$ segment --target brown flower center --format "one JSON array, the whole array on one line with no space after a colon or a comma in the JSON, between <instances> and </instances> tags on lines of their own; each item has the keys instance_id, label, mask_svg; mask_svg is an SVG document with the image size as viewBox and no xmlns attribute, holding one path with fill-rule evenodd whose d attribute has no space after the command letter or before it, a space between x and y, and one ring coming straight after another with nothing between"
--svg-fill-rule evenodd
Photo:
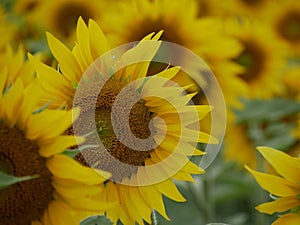
<instances>
[{"instance_id":1,"label":"brown flower center","mask_svg":"<svg viewBox=\"0 0 300 225\"><path fill-rule=\"evenodd\" d=\"M167 20L163 17L154 19L150 18L145 18L139 22L136 26L131 29L127 30L130 31L128 34L128 39L127 41L131 42L140 40L147 35L153 32L158 32L162 30L164 31L160 39L161 40L166 41L180 45L184 45L184 41L182 37L178 31L179 31L178 25L176 20L168 21L164 21Z\"/></svg>"},{"instance_id":2,"label":"brown flower center","mask_svg":"<svg viewBox=\"0 0 300 225\"><path fill-rule=\"evenodd\" d=\"M287 13L278 21L277 26L277 31L281 36L284 39L292 43L300 42L300 14L299 10L293 10L295 11L290 11Z\"/></svg>"},{"instance_id":3,"label":"brown flower center","mask_svg":"<svg viewBox=\"0 0 300 225\"><path fill-rule=\"evenodd\" d=\"M240 75L241 78L247 82L251 82L256 80L261 74L264 69L265 65L265 57L266 59L265 53L261 47L256 43L253 41L247 40L249 41L244 41L243 44L245 48L243 52L235 59L236 62L241 65L245 68L245 72Z\"/></svg>"},{"instance_id":4,"label":"brown flower center","mask_svg":"<svg viewBox=\"0 0 300 225\"><path fill-rule=\"evenodd\" d=\"M1 145L0 152L0 170L6 173L19 177L31 175L38 175L38 178L18 183L8 187L0 191L0 225L30 225L32 221L40 219L44 213L52 199L53 192L54 190L51 183L52 176L46 166L45 159L38 154L39 148L37 144L27 139L23 133L16 128L9 128L2 123L0 123L0 141Z\"/></svg>"},{"instance_id":5,"label":"brown flower center","mask_svg":"<svg viewBox=\"0 0 300 225\"><path fill-rule=\"evenodd\" d=\"M65 37L66 38L70 36L75 28L77 23L78 18L81 16L85 22L86 24L90 18L94 19L94 15L89 8L87 8L85 4L76 3L72 2L65 2L67 3L62 4L55 14L54 22L55 26L59 33Z\"/></svg>"},{"instance_id":6,"label":"brown flower center","mask_svg":"<svg viewBox=\"0 0 300 225\"><path fill-rule=\"evenodd\" d=\"M87 137L87 143L94 142L94 139L99 137L105 149L86 149L83 153L78 155L76 159L83 164L111 172L114 180L121 180L126 177L129 177L136 172L136 166L128 170L119 170L117 164L103 153L106 151L117 160L128 165L137 166L145 166L145 159L150 157L150 152L153 150L145 151L139 151L131 149L119 141L113 129L111 118L111 112L113 104L117 96L123 88L125 84L114 78L112 78L106 82L98 96L95 111L82 109L84 112L78 120L79 125L83 130L90 131L93 127L92 123L95 123L97 131L97 135ZM152 116L145 105L143 100L140 100L132 106L129 116L129 126L133 135L137 138L142 139L148 139L151 133L148 126ZM125 109L121 106L116 108L118 115L122 115ZM85 101L83 105L90 108L87 103L91 103L87 99L83 97ZM126 133L121 131L121 136L127 137ZM129 99L134 96L135 92L133 90L133 96L128 96ZM128 123L128 121L124 121L123 123Z\"/></svg>"},{"instance_id":7,"label":"brown flower center","mask_svg":"<svg viewBox=\"0 0 300 225\"><path fill-rule=\"evenodd\" d=\"M242 0L240 1L247 5L251 6L255 6L261 4L262 0Z\"/></svg>"}]
</instances>

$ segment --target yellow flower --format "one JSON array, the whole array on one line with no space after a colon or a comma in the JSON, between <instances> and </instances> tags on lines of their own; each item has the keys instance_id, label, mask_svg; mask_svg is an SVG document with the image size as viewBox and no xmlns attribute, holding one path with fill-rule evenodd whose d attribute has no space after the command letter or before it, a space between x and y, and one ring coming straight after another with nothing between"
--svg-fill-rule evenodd
<instances>
[{"instance_id":1,"label":"yellow flower","mask_svg":"<svg viewBox=\"0 0 300 225\"><path fill-rule=\"evenodd\" d=\"M15 27L7 21L7 16L5 11L1 5L0 8L0 31L1 35L0 44L0 51L2 51L5 46L12 40L13 40L15 32Z\"/></svg>"},{"instance_id":2,"label":"yellow flower","mask_svg":"<svg viewBox=\"0 0 300 225\"><path fill-rule=\"evenodd\" d=\"M292 55L299 55L300 45L300 5L299 1L291 0L284 1L279 1L278 7L275 7L268 11L268 21L277 39L281 40L286 46L289 50Z\"/></svg>"},{"instance_id":3,"label":"yellow flower","mask_svg":"<svg viewBox=\"0 0 300 225\"><path fill-rule=\"evenodd\" d=\"M256 157L255 146L253 142L248 136L248 134L247 127L243 125L234 125L234 123L227 126L226 136L224 142L224 156L226 160L233 161L237 162L240 166L245 164L250 165L250 166L255 168L256 166Z\"/></svg>"},{"instance_id":4,"label":"yellow flower","mask_svg":"<svg viewBox=\"0 0 300 225\"><path fill-rule=\"evenodd\" d=\"M275 201L264 203L256 207L257 210L263 213L272 214L276 212L279 213L287 212L286 214L279 217L272 225L279 225L283 224L290 225L299 224L300 220L300 214L299 210L300 202L299 196L300 192L299 180L300 176L300 162L299 158L295 158L288 155L280 151L267 147L258 147L259 151L263 156L271 165L275 169L279 176L263 173L255 171L246 166L247 170L253 175L260 186L271 194L277 198Z\"/></svg>"},{"instance_id":5,"label":"yellow flower","mask_svg":"<svg viewBox=\"0 0 300 225\"><path fill-rule=\"evenodd\" d=\"M300 100L300 92L299 88L300 82L300 67L298 66L294 67L292 67L287 70L283 75L283 81L286 87L286 92L285 94L290 97L293 98Z\"/></svg>"},{"instance_id":6,"label":"yellow flower","mask_svg":"<svg viewBox=\"0 0 300 225\"><path fill-rule=\"evenodd\" d=\"M237 41L225 35L222 29L222 23L215 18L197 18L197 7L196 2L192 1L182 0L175 1L169 0L153 1L143 0L139 1L120 2L117 10L105 13L101 22L104 32L107 33L108 40L115 46L126 43L139 40L149 33L153 32L164 31L160 39L177 44L187 48L199 55L212 70L221 86L225 99L229 105L234 105L238 104L237 96L245 94L245 86L236 75L239 68L231 59L239 54L242 49ZM192 82L191 78L185 77L181 72L173 79L184 84ZM199 90L199 88L190 90L192 91ZM182 57L182 63L184 63L184 57ZM168 53L172 55L177 53Z\"/></svg>"},{"instance_id":7,"label":"yellow flower","mask_svg":"<svg viewBox=\"0 0 300 225\"><path fill-rule=\"evenodd\" d=\"M109 5L107 1L102 0L98 1L74 0L70 0L50 1L44 0L41 9L40 7L39 18L42 22L46 30L56 34L60 38L64 39L64 41L68 41L72 44L75 36L74 32L78 18L81 16L86 23L90 19L97 20L102 17L102 12L107 9Z\"/></svg>"},{"instance_id":8,"label":"yellow flower","mask_svg":"<svg viewBox=\"0 0 300 225\"><path fill-rule=\"evenodd\" d=\"M60 135L72 124L72 116L75 120L79 114L79 108L68 111L41 109L38 105L39 100L42 96L43 90L37 79L25 88L20 78L16 78L12 84L8 82L11 72L7 67L0 71L0 140L1 145L0 152L0 170L5 173L18 177L29 176L38 176L30 180L21 182L0 190L0 220L2 224L12 225L19 224L44 225L72 225L80 223L71 216L70 211L91 210L95 210L95 206L99 208L98 204L87 197L92 193L100 191L93 186L100 183L105 180L97 173L102 173L106 178L108 173L100 171L95 172L94 170L84 167L73 159L61 154L65 149L79 142L84 142L83 138L72 136ZM6 87L6 83L10 84Z\"/></svg>"},{"instance_id":9,"label":"yellow flower","mask_svg":"<svg viewBox=\"0 0 300 225\"><path fill-rule=\"evenodd\" d=\"M270 0L228 0L227 2L223 1L219 3L220 5L219 7L223 9L223 14L229 16L235 16L248 17L254 19L264 19L267 11L276 4L276 1Z\"/></svg>"},{"instance_id":10,"label":"yellow flower","mask_svg":"<svg viewBox=\"0 0 300 225\"><path fill-rule=\"evenodd\" d=\"M273 96L282 92L283 88L282 86L281 73L280 73L283 68L285 61L284 62L285 51L282 49L281 42L276 39L268 27L260 23L252 22L245 20L241 22L237 20L227 21L226 28L228 33L239 40L242 44L244 49L234 60L244 68L238 75L247 83L250 97L268 98Z\"/></svg>"},{"instance_id":11,"label":"yellow flower","mask_svg":"<svg viewBox=\"0 0 300 225\"><path fill-rule=\"evenodd\" d=\"M226 16L227 13L228 15L228 12L224 11L224 9L223 2L221 2L217 0L193 0L196 2L197 6L197 16L200 17L210 17L215 16L219 17Z\"/></svg>"},{"instance_id":12,"label":"yellow flower","mask_svg":"<svg viewBox=\"0 0 300 225\"><path fill-rule=\"evenodd\" d=\"M41 63L33 57L29 57L36 69L39 76L44 82L45 88L52 95L56 94L53 107L64 105L71 108L72 104L80 106L82 113L78 121L73 126L74 133L79 132L87 135L85 144L99 147L84 150L76 157L82 164L107 171L112 173L112 178L99 186L102 192L92 198L101 204L116 205L106 210L99 209L99 213L104 213L116 224L119 219L124 224L143 224L143 220L151 223L150 216L153 208L168 219L162 198L162 194L176 201L185 201L173 183L173 179L193 181L191 174L200 174L205 172L189 160L188 156L205 154L194 146L197 142L216 143L216 139L198 129L199 120L211 110L209 106L189 105L192 96L184 93L185 88L172 85L169 81L180 71L178 67L164 70L156 75L146 78L147 71L151 60L161 45L158 39L162 33L148 35L134 47L124 53L120 58L116 58L116 63L108 64L106 60L114 60L114 55L106 54L106 58L97 58L110 49L101 30L94 21L90 20L87 27L80 17L77 27L77 41L72 51L67 48L52 35L47 34L49 46L59 65L61 73ZM150 147L144 143L140 145L130 146L136 138L141 141L147 140ZM113 126L126 123L129 119L129 128L122 127L116 132ZM92 214L76 215L80 218ZM142 63L135 62L140 59ZM97 88L101 87L101 93ZM137 96L139 100L135 102Z\"/></svg>"},{"instance_id":13,"label":"yellow flower","mask_svg":"<svg viewBox=\"0 0 300 225\"><path fill-rule=\"evenodd\" d=\"M36 77L35 78L35 73L33 68L32 65L30 65L28 61L25 61L24 56L25 55L24 50L22 46L19 46L18 50L15 52L10 45L6 45L5 49L4 50L1 54L0 64L0 68L2 69L6 68L7 71L9 71L7 79L6 78L5 88L14 83L17 78L20 78L25 87L29 85Z\"/></svg>"}]
</instances>

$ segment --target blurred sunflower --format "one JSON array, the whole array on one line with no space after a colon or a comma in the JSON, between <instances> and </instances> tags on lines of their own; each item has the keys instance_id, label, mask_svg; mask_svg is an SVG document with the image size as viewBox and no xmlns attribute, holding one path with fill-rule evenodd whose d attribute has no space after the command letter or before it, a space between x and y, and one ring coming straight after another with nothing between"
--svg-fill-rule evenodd
<instances>
[{"instance_id":1,"label":"blurred sunflower","mask_svg":"<svg viewBox=\"0 0 300 225\"><path fill-rule=\"evenodd\" d=\"M98 73L96 82L89 77L83 81L90 80L93 82L79 82L88 68L95 60L109 49L107 42L100 28L94 21L90 19L88 28L80 17L77 27L77 42L72 52L52 35L47 34L50 49L59 63L61 73L41 63L33 57L29 57L36 69L38 74L45 84L45 88L52 94L56 93L57 98L53 101L55 106L64 105L71 108L75 92L79 92L82 114L79 120L79 126L83 133L90 133L86 141L91 141L100 137L105 149L90 149L82 151L77 157L78 161L87 166L91 165L96 168L101 168L112 173L112 178L98 187L104 191L93 197L99 201L99 205L105 203L118 203L111 209L103 211L99 209L99 213L104 213L116 224L119 219L125 224L133 224L137 222L142 225L144 220L151 224L150 216L153 208L168 219L162 198L162 194L176 201L185 201L178 191L172 179L193 181L191 174L199 174L205 172L188 160L187 156L205 154L193 146L193 142L217 143L217 141L209 135L194 128L195 124L210 111L210 107L189 105L192 95L186 95L181 87L174 86L166 87L166 83L176 75L180 68L175 67L164 71L155 76L145 79L150 62L161 45L159 39L161 32L153 36L153 33L147 36L133 48L124 53L119 61L121 70L109 75L110 71ZM116 117L124 114L124 109L137 93L141 94L141 100L134 104L129 114L129 122L132 133L140 140L147 139L152 133L149 129L150 121L154 121L155 134L152 140L159 145L146 151L137 151L123 144L114 133L111 111L116 98L122 89L130 82L136 81L137 85L126 94L122 106L117 111ZM130 64L146 54L148 60L144 59L142 64ZM92 121L96 122L96 132L92 134L89 129ZM95 96L95 87L103 86L101 92ZM121 169L123 164L129 165L131 169ZM154 118L160 117L164 120L164 124ZM92 98L96 98L96 107L93 111L94 104ZM165 138L161 141L163 132L167 132ZM111 65L101 65L103 70ZM117 160L112 162L109 156ZM182 120L180 114L186 115ZM149 47L146 41L151 41ZM126 136L123 131L120 136ZM197 118L190 117L194 114ZM145 78L141 82L139 78ZM86 122L86 118L92 119ZM88 116L92 113L92 118ZM104 82L107 77L108 81Z\"/></svg>"},{"instance_id":2,"label":"blurred sunflower","mask_svg":"<svg viewBox=\"0 0 300 225\"><path fill-rule=\"evenodd\" d=\"M282 79L286 87L286 95L289 97L294 98L300 100L300 92L299 88L300 84L300 67L296 66L297 67L292 67L287 70L284 74Z\"/></svg>"},{"instance_id":3,"label":"blurred sunflower","mask_svg":"<svg viewBox=\"0 0 300 225\"><path fill-rule=\"evenodd\" d=\"M242 49L239 43L234 39L230 38L223 33L221 21L215 18L197 18L197 6L195 1L180 0L175 2L170 0L154 1L143 0L137 1L133 1L127 2L120 2L118 11L106 13L102 21L103 29L107 34L108 40L112 42L115 46L126 43L138 40L145 36L146 34L163 30L162 40L177 44L185 47L191 50L200 56L208 65L216 76L219 82L228 105L238 105L237 96L245 95L245 86L236 75L237 71L240 71L240 67L234 62L230 60L238 55ZM179 73L174 79L176 82L191 83L191 78ZM184 63L184 57L182 57L182 63Z\"/></svg>"},{"instance_id":4,"label":"blurred sunflower","mask_svg":"<svg viewBox=\"0 0 300 225\"><path fill-rule=\"evenodd\" d=\"M267 11L276 4L276 2L272 0L230 0L226 1L220 2L220 7L224 10L223 14L228 16L232 16L247 17L254 19L261 19L263 20Z\"/></svg>"},{"instance_id":5,"label":"blurred sunflower","mask_svg":"<svg viewBox=\"0 0 300 225\"><path fill-rule=\"evenodd\" d=\"M0 64L0 68L6 68L9 72L7 79L5 81L4 87L7 87L14 83L17 78L20 78L25 87L29 85L36 78L35 73L33 68L29 63L28 61L25 61L25 54L24 50L22 46L19 46L18 50L14 51L12 47L9 45L7 45L4 50L1 54Z\"/></svg>"},{"instance_id":6,"label":"blurred sunflower","mask_svg":"<svg viewBox=\"0 0 300 225\"><path fill-rule=\"evenodd\" d=\"M3 7L0 4L0 31L1 35L0 44L0 53L7 44L13 40L16 28L15 27L15 26L8 22L7 17L7 15Z\"/></svg>"},{"instance_id":7,"label":"blurred sunflower","mask_svg":"<svg viewBox=\"0 0 300 225\"><path fill-rule=\"evenodd\" d=\"M40 9L39 15L39 19L44 22L44 26L46 30L56 34L60 38L64 39L64 41L70 41L72 44L75 36L74 29L75 31L77 21L79 17L82 17L85 22L87 23L89 19L97 20L102 17L102 12L108 8L109 6L108 2L103 0L97 1L73 0L62 0L58 1L45 1Z\"/></svg>"},{"instance_id":8,"label":"blurred sunflower","mask_svg":"<svg viewBox=\"0 0 300 225\"><path fill-rule=\"evenodd\" d=\"M98 204L88 198L89 193L94 193L100 191L92 185L101 183L104 179L92 169L84 167L80 164L67 156L60 154L67 148L73 145L77 142L83 142L85 139L78 137L61 135L64 130L72 124L72 117L77 118L79 114L78 109L68 111L56 110L41 110L38 105L39 99L42 95L43 90L37 79L25 88L20 78L16 78L14 82L7 87L5 84L10 82L9 78L10 72L8 67L1 70L0 79L0 140L1 144L0 155L0 172L18 177L31 177L31 179L14 184L0 190L0 218L1 224L10 225L22 224L43 225L52 225L79 224L71 216L70 211L83 210L94 210ZM104 177L109 174L101 171ZM87 192L82 192L83 188Z\"/></svg>"},{"instance_id":9,"label":"blurred sunflower","mask_svg":"<svg viewBox=\"0 0 300 225\"><path fill-rule=\"evenodd\" d=\"M227 128L226 136L224 144L224 149L223 153L226 160L231 161L237 162L240 165L245 165L245 164L249 165L254 168L256 168L257 156L256 158L255 146L253 140L252 141L248 135L248 130L247 126L240 124L237 125L231 124L228 125Z\"/></svg>"},{"instance_id":10,"label":"blurred sunflower","mask_svg":"<svg viewBox=\"0 0 300 225\"><path fill-rule=\"evenodd\" d=\"M243 71L239 75L246 83L248 87L250 97L269 98L283 91L281 76L281 71L285 63L284 59L285 53L279 41L273 37L272 33L267 27L260 23L251 22L244 20L241 22L237 20L230 20L226 25L226 29L228 33L239 40L245 49L233 60L243 67Z\"/></svg>"},{"instance_id":11,"label":"blurred sunflower","mask_svg":"<svg viewBox=\"0 0 300 225\"><path fill-rule=\"evenodd\" d=\"M259 151L263 156L271 165L275 169L279 176L258 172L253 170L246 166L246 169L253 175L260 186L264 189L272 194L276 200L272 202L264 203L255 208L260 212L269 214L278 213L285 213L284 215L280 215L276 221L271 224L274 225L279 225L283 224L292 225L300 223L300 216L299 209L300 205L299 192L300 194L299 180L300 162L298 157L292 157L280 151L267 147L258 147Z\"/></svg>"},{"instance_id":12,"label":"blurred sunflower","mask_svg":"<svg viewBox=\"0 0 300 225\"><path fill-rule=\"evenodd\" d=\"M277 7L272 8L272 10L267 11L268 13L269 23L272 30L278 39L283 41L286 45L290 51L291 55L299 56L300 44L300 2L293 0L288 0L284 1L280 1Z\"/></svg>"}]
</instances>

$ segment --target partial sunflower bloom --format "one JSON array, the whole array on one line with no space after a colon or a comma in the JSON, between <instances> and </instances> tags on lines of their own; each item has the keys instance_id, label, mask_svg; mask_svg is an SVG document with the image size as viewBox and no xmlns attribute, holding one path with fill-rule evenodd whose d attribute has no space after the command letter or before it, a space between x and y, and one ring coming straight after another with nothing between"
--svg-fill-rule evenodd
<instances>
[{"instance_id":1,"label":"partial sunflower bloom","mask_svg":"<svg viewBox=\"0 0 300 225\"><path fill-rule=\"evenodd\" d=\"M18 177L31 176L36 178L14 184L10 186L0 190L0 225L14 225L19 224L30 225L72 225L80 223L71 216L70 211L83 210L93 210L98 204L88 198L88 193L98 192L94 185L105 181L98 173L102 173L106 178L109 174L101 171L97 171L84 167L73 159L61 153L78 142L82 142L85 140L80 137L61 135L72 123L72 117L75 118L79 116L79 108L67 111L42 109L38 104L43 93L43 90L40 84L36 79L26 87L18 76L12 83L8 82L11 77L11 71L6 66L0 74L0 172ZM83 188L86 192L82 192Z\"/></svg>"},{"instance_id":2,"label":"partial sunflower bloom","mask_svg":"<svg viewBox=\"0 0 300 225\"><path fill-rule=\"evenodd\" d=\"M241 42L244 50L233 59L233 60L241 66L242 70L238 73L240 78L248 85L248 96L254 98L269 98L277 94L282 93L283 89L282 80L280 72L284 67L284 57L286 53L282 47L281 43L272 33L268 26L256 22L252 22L249 20L244 20L240 21L236 20L227 20L225 27L227 33Z\"/></svg>"},{"instance_id":3,"label":"partial sunflower bloom","mask_svg":"<svg viewBox=\"0 0 300 225\"><path fill-rule=\"evenodd\" d=\"M260 186L271 194L276 197L276 200L272 202L264 203L256 207L257 210L263 213L271 214L276 213L286 213L280 216L272 225L294 225L300 223L300 214L299 210L300 206L300 201L299 197L300 191L299 181L300 173L300 162L299 158L291 156L281 151L267 147L258 147L259 152L263 155L264 158L268 161L278 174L279 176L258 172L253 170L246 166L246 169L253 175Z\"/></svg>"},{"instance_id":4,"label":"partial sunflower bloom","mask_svg":"<svg viewBox=\"0 0 300 225\"><path fill-rule=\"evenodd\" d=\"M199 106L191 105L191 98L194 94L185 94L186 87L174 86L170 80L180 71L178 67L164 70L158 74L146 78L150 62L159 48L161 32L149 34L140 42L136 46L121 54L120 58L107 54L103 61L100 56L109 50L106 39L98 25L91 19L87 27L81 18L77 26L77 43L71 51L51 35L47 33L49 46L59 64L61 73L43 64L33 57L29 56L46 88L49 93L56 94L57 98L53 102L52 107L64 106L69 108L73 105L81 107L82 114L71 130L87 135L85 144L89 146L97 146L84 150L77 156L77 160L86 166L107 171L112 174L112 178L98 186L103 191L91 198L99 202L99 206L105 204L116 206L106 210L99 209L99 213L105 213L116 225L119 220L124 224L143 224L143 220L151 223L152 208L168 219L163 202L162 195L179 202L186 201L174 185L173 179L189 181L193 181L191 174L200 174L205 172L187 158L192 155L203 155L204 153L196 148L195 144L199 142L208 143L217 143L216 139L199 130L199 120L211 110L210 106ZM137 139L147 144L137 142L135 146L129 145ZM83 214L77 214L78 218L83 218ZM111 64L105 64L113 61L117 61ZM128 123L128 127L121 126Z\"/></svg>"}]
</instances>

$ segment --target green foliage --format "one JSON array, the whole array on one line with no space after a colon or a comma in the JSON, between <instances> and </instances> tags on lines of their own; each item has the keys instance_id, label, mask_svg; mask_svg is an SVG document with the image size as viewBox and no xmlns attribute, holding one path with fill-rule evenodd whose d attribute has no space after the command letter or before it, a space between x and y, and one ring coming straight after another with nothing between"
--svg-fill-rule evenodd
<instances>
[{"instance_id":1,"label":"green foliage","mask_svg":"<svg viewBox=\"0 0 300 225\"><path fill-rule=\"evenodd\" d=\"M33 179L38 178L38 175L26 176L20 177L16 177L12 175L10 175L0 171L0 190L4 189L14 184L25 181Z\"/></svg>"},{"instance_id":2,"label":"green foliage","mask_svg":"<svg viewBox=\"0 0 300 225\"><path fill-rule=\"evenodd\" d=\"M239 124L244 125L247 129L249 139L252 140L255 146L259 146L261 145L268 146L285 151L291 148L297 141L296 137L292 134L296 127L296 123L295 122L296 116L300 111L300 103L294 100L288 99L278 98L267 100L256 99L252 100L247 100L243 99L244 108L240 110L234 110L236 117L236 123Z\"/></svg>"}]
</instances>

